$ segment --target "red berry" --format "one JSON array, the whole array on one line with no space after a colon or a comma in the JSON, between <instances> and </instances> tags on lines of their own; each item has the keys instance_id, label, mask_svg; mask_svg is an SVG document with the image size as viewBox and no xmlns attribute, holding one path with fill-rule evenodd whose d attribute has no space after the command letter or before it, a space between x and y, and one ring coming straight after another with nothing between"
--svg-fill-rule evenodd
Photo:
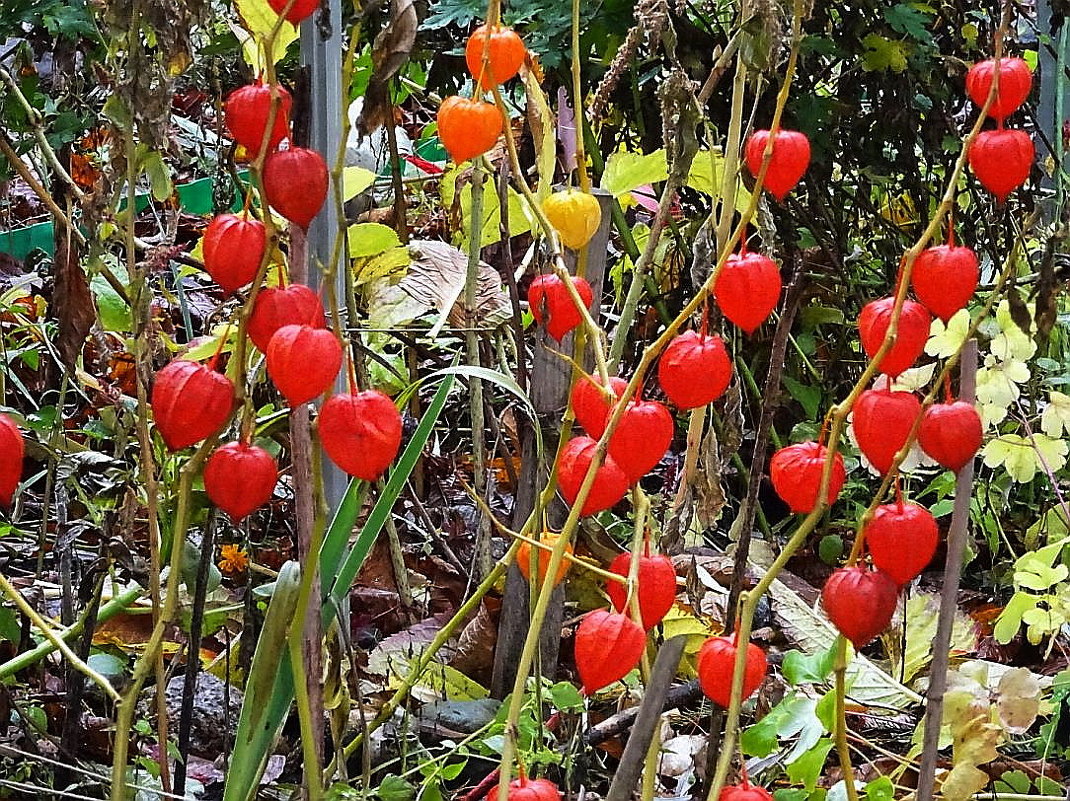
<instances>
[{"instance_id":1,"label":"red berry","mask_svg":"<svg viewBox=\"0 0 1070 801\"><path fill-rule=\"evenodd\" d=\"M603 610L596 610L586 614L578 628L575 636L574 655L584 694L590 695L627 675L640 662L646 643L646 636L642 629L627 616Z\"/></svg>"},{"instance_id":2,"label":"red berry","mask_svg":"<svg viewBox=\"0 0 1070 801\"><path fill-rule=\"evenodd\" d=\"M770 464L770 475L775 491L794 513L809 513L816 506L824 464L827 457L827 447L812 441L808 441L782 448L773 455ZM846 472L842 456L837 452L834 457L827 498L829 504L834 503L846 480Z\"/></svg>"},{"instance_id":3,"label":"red berry","mask_svg":"<svg viewBox=\"0 0 1070 801\"><path fill-rule=\"evenodd\" d=\"M555 275L549 274L536 277L531 283L528 290L528 302L533 317L536 323L544 326L551 337L559 342L582 322L582 315L573 302L564 283ZM581 300L589 308L593 301L593 292L589 283L584 279L572 276L572 281Z\"/></svg>"},{"instance_id":4,"label":"red berry","mask_svg":"<svg viewBox=\"0 0 1070 801\"><path fill-rule=\"evenodd\" d=\"M272 497L278 476L278 467L273 457L265 450L257 446L241 442L230 442L219 447L211 454L205 464L203 475L205 490L210 500L229 515L235 524L269 501Z\"/></svg>"},{"instance_id":5,"label":"red berry","mask_svg":"<svg viewBox=\"0 0 1070 801\"><path fill-rule=\"evenodd\" d=\"M1022 58L1000 58L998 62L999 84L996 95L988 111L989 116L997 120L1001 120L1013 113L1023 104L1030 92L1032 84L1032 75L1027 64ZM983 107L991 90L994 74L997 69L997 59L989 59L973 64L966 76L966 91L973 102L979 107Z\"/></svg>"},{"instance_id":6,"label":"red berry","mask_svg":"<svg viewBox=\"0 0 1070 801\"><path fill-rule=\"evenodd\" d=\"M393 400L384 394L373 389L353 394L334 394L321 407L318 426L321 443L329 458L341 469L348 474L369 482L379 478L396 456L401 442L403 430L401 417Z\"/></svg>"},{"instance_id":7,"label":"red berry","mask_svg":"<svg viewBox=\"0 0 1070 801\"><path fill-rule=\"evenodd\" d=\"M558 481L561 494L570 505L576 500L597 448L597 442L589 437L574 437L562 451L558 466ZM582 516L591 515L609 508L621 500L628 491L629 481L627 476L608 454L597 471L589 493L581 511Z\"/></svg>"},{"instance_id":8,"label":"red berry","mask_svg":"<svg viewBox=\"0 0 1070 801\"><path fill-rule=\"evenodd\" d=\"M648 630L657 625L665 616L675 603L677 585L675 568L670 558L662 554L644 555L639 556L636 591L640 613L644 628ZM630 615L630 610L626 608L627 594L626 584L610 580L607 584L607 592L615 609L626 615ZM609 571L626 578L630 570L631 552L626 552L617 556L609 566Z\"/></svg>"},{"instance_id":9,"label":"red berry","mask_svg":"<svg viewBox=\"0 0 1070 801\"><path fill-rule=\"evenodd\" d=\"M859 649L867 644L888 627L896 608L898 597L898 587L893 579L883 572L859 566L839 568L829 577L822 591L822 604L829 619L840 632Z\"/></svg>"},{"instance_id":10,"label":"red berry","mask_svg":"<svg viewBox=\"0 0 1070 801\"><path fill-rule=\"evenodd\" d=\"M933 559L939 540L939 531L936 521L928 510L920 505L900 502L878 506L872 519L863 528L863 535L875 566L886 574L900 586L907 584L923 571Z\"/></svg>"},{"instance_id":11,"label":"red berry","mask_svg":"<svg viewBox=\"0 0 1070 801\"><path fill-rule=\"evenodd\" d=\"M882 389L864 391L855 402L853 409L853 425L855 437L862 452L873 466L883 475L888 473L897 453L906 443L914 423L921 414L921 405L916 396L908 392L893 392Z\"/></svg>"},{"instance_id":12,"label":"red berry","mask_svg":"<svg viewBox=\"0 0 1070 801\"><path fill-rule=\"evenodd\" d=\"M25 445L21 433L15 423L8 415L0 413L0 506L9 507L22 476Z\"/></svg>"},{"instance_id":13,"label":"red berry","mask_svg":"<svg viewBox=\"0 0 1070 801\"><path fill-rule=\"evenodd\" d=\"M934 404L925 411L919 431L919 444L926 453L944 467L957 472L974 458L982 443L983 435L982 421L976 409L972 404L962 401L956 401L952 403Z\"/></svg>"},{"instance_id":14,"label":"red berry","mask_svg":"<svg viewBox=\"0 0 1070 801\"><path fill-rule=\"evenodd\" d=\"M758 253L748 252L729 256L715 283L713 291L716 302L726 318L748 334L752 334L770 315L779 301L782 285L779 269L774 261Z\"/></svg>"},{"instance_id":15,"label":"red berry","mask_svg":"<svg viewBox=\"0 0 1070 801\"><path fill-rule=\"evenodd\" d=\"M303 325L288 325L279 329L271 338L266 355L267 372L276 386L292 407L309 401L327 391L333 383L341 367L343 356L342 345L332 331Z\"/></svg>"},{"instance_id":16,"label":"red berry","mask_svg":"<svg viewBox=\"0 0 1070 801\"><path fill-rule=\"evenodd\" d=\"M329 186L329 175L326 163L319 153L311 149L292 147L286 150L273 152L265 161L263 175L264 192L271 207L294 224L306 229L319 212L326 198Z\"/></svg>"},{"instance_id":17,"label":"red berry","mask_svg":"<svg viewBox=\"0 0 1070 801\"><path fill-rule=\"evenodd\" d=\"M234 140L254 156L260 151L271 106L271 87L260 82L235 89L228 97L224 106L224 117L226 126ZM292 97L284 87L278 86L279 101L267 150L272 152L283 139L289 137L289 120L292 104Z\"/></svg>"},{"instance_id":18,"label":"red berry","mask_svg":"<svg viewBox=\"0 0 1070 801\"><path fill-rule=\"evenodd\" d=\"M811 152L808 138L800 132L780 129L775 137L771 159L763 185L777 200L782 202L787 194L795 187L808 168ZM751 173L756 177L760 169L770 132L766 130L757 130L749 138L745 147L745 161Z\"/></svg>"},{"instance_id":19,"label":"red berry","mask_svg":"<svg viewBox=\"0 0 1070 801\"><path fill-rule=\"evenodd\" d=\"M604 432L609 417L612 411L612 406L600 388L602 384L599 377L585 374L577 380L571 391L570 401L576 420L592 438L600 438ZM618 377L609 377L610 387L618 399L622 396L628 382Z\"/></svg>"},{"instance_id":20,"label":"red berry","mask_svg":"<svg viewBox=\"0 0 1070 801\"><path fill-rule=\"evenodd\" d=\"M916 302L906 298L899 320L896 341L880 361L879 366L880 371L894 378L912 366L922 354L929 335L931 319L925 308ZM862 310L858 322L862 345L868 357L872 359L880 348L890 323L895 301L893 296L869 302Z\"/></svg>"},{"instance_id":21,"label":"red berry","mask_svg":"<svg viewBox=\"0 0 1070 801\"><path fill-rule=\"evenodd\" d=\"M664 405L655 401L634 401L629 403L608 443L608 453L633 484L653 469L666 454L674 436L674 424L672 415Z\"/></svg>"},{"instance_id":22,"label":"red berry","mask_svg":"<svg viewBox=\"0 0 1070 801\"><path fill-rule=\"evenodd\" d=\"M247 327L248 335L255 345L262 353L266 353L271 339L276 331L286 325L306 325L316 328L323 328L326 323L322 304L315 292L307 286L300 284L292 284L285 287L270 287L262 289L257 295Z\"/></svg>"},{"instance_id":23,"label":"red berry","mask_svg":"<svg viewBox=\"0 0 1070 801\"><path fill-rule=\"evenodd\" d=\"M241 217L233 214L224 214L215 216L205 230L202 248L205 269L216 283L226 292L234 292L254 280L259 270L266 245L266 228L260 221Z\"/></svg>"},{"instance_id":24,"label":"red berry","mask_svg":"<svg viewBox=\"0 0 1070 801\"><path fill-rule=\"evenodd\" d=\"M927 309L946 323L957 312L963 308L976 291L979 275L978 259L973 250L967 247L951 245L941 245L925 249L918 257L912 270L911 279L915 294Z\"/></svg>"},{"instance_id":25,"label":"red berry","mask_svg":"<svg viewBox=\"0 0 1070 801\"><path fill-rule=\"evenodd\" d=\"M705 695L722 707L728 708L730 700L733 672L738 649L734 637L719 636L707 639L700 649L697 659L697 669L700 685ZM767 659L764 651L752 642L747 645L742 695L743 699L749 698L759 687L767 674Z\"/></svg>"},{"instance_id":26,"label":"red berry","mask_svg":"<svg viewBox=\"0 0 1070 801\"><path fill-rule=\"evenodd\" d=\"M295 25L301 22L313 14L320 6L321 0L294 0L293 4L290 9L285 15L286 20ZM268 0L269 4L276 14L282 14L289 0Z\"/></svg>"},{"instance_id":27,"label":"red berry","mask_svg":"<svg viewBox=\"0 0 1070 801\"><path fill-rule=\"evenodd\" d=\"M682 409L698 408L712 402L718 398L726 391L732 377L732 364L721 337L689 331L674 338L665 349L659 361L658 370L659 381L666 395L673 404Z\"/></svg>"},{"instance_id":28,"label":"red berry","mask_svg":"<svg viewBox=\"0 0 1070 801\"><path fill-rule=\"evenodd\" d=\"M234 408L234 387L230 380L210 367L188 360L176 359L157 372L152 392L151 404L156 425L168 448L173 451L181 449L205 439L219 432L227 422Z\"/></svg>"}]
</instances>

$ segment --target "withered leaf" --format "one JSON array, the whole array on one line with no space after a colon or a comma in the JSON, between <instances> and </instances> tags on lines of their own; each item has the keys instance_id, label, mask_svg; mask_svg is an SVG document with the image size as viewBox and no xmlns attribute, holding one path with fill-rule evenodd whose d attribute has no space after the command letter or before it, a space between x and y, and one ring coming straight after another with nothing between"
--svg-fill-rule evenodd
<instances>
[{"instance_id":1,"label":"withered leaf","mask_svg":"<svg viewBox=\"0 0 1070 801\"><path fill-rule=\"evenodd\" d=\"M414 0L393 0L389 22L375 39L372 56L373 70L365 96L363 110L358 123L358 130L363 136L382 126L394 124L389 91L389 82L408 61L413 47L419 22L417 17Z\"/></svg>"}]
</instances>

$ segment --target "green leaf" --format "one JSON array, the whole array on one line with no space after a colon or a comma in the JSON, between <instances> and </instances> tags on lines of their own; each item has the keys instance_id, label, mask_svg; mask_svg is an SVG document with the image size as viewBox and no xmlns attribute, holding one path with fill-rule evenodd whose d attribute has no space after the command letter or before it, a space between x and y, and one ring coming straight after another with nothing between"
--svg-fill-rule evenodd
<instances>
[{"instance_id":1,"label":"green leaf","mask_svg":"<svg viewBox=\"0 0 1070 801\"><path fill-rule=\"evenodd\" d=\"M144 156L141 166L149 179L152 195L159 202L163 202L172 196L174 189L169 168L158 151L149 151Z\"/></svg>"},{"instance_id":2,"label":"green leaf","mask_svg":"<svg viewBox=\"0 0 1070 801\"><path fill-rule=\"evenodd\" d=\"M5 606L0 606L0 641L5 640L15 643L19 642L21 638L21 628L19 624L18 617L13 609Z\"/></svg>"},{"instance_id":3,"label":"green leaf","mask_svg":"<svg viewBox=\"0 0 1070 801\"><path fill-rule=\"evenodd\" d=\"M391 282L395 282L401 279L407 268L412 262L412 257L407 247L403 245L399 245L369 258L355 260L353 267L355 275L354 282L356 286L361 286L366 284L384 280Z\"/></svg>"},{"instance_id":4,"label":"green leaf","mask_svg":"<svg viewBox=\"0 0 1070 801\"><path fill-rule=\"evenodd\" d=\"M583 698L578 689L572 684L568 682L559 682L551 687L550 691L550 695L554 705L559 711L568 711L579 710L583 708Z\"/></svg>"},{"instance_id":5,"label":"green leaf","mask_svg":"<svg viewBox=\"0 0 1070 801\"><path fill-rule=\"evenodd\" d=\"M826 760L834 745L833 739L823 737L815 746L806 751L803 755L787 766L787 773L790 780L794 783L802 784L808 792L813 792L820 776Z\"/></svg>"},{"instance_id":6,"label":"green leaf","mask_svg":"<svg viewBox=\"0 0 1070 801\"><path fill-rule=\"evenodd\" d=\"M665 181L668 177L666 157L663 149L658 149L646 155L625 150L619 150L611 154L607 160L601 181L601 187L618 197L641 186Z\"/></svg>"},{"instance_id":7,"label":"green leaf","mask_svg":"<svg viewBox=\"0 0 1070 801\"><path fill-rule=\"evenodd\" d=\"M865 790L867 801L893 801L895 794L894 784L889 776L881 776L866 785Z\"/></svg>"},{"instance_id":8,"label":"green leaf","mask_svg":"<svg viewBox=\"0 0 1070 801\"><path fill-rule=\"evenodd\" d=\"M101 325L106 331L128 332L132 330L132 318L128 304L108 282L103 275L97 274L90 281L90 289L95 298ZM120 270L113 270L119 280L123 280L125 276L125 270L119 276Z\"/></svg>"},{"instance_id":9,"label":"green leaf","mask_svg":"<svg viewBox=\"0 0 1070 801\"><path fill-rule=\"evenodd\" d=\"M896 32L909 36L921 42L929 42L933 39L927 27L930 21L928 16L915 5L901 3L884 10L884 18Z\"/></svg>"},{"instance_id":10,"label":"green leaf","mask_svg":"<svg viewBox=\"0 0 1070 801\"><path fill-rule=\"evenodd\" d=\"M686 181L686 186L714 197L720 197L723 189L723 157L718 150L705 149L698 152L693 162ZM736 180L735 210L742 212L748 207L750 200L750 194L740 181Z\"/></svg>"},{"instance_id":11,"label":"green leaf","mask_svg":"<svg viewBox=\"0 0 1070 801\"><path fill-rule=\"evenodd\" d=\"M809 419L816 419L822 396L821 388L817 386L804 384L788 376L784 376L782 380L790 395L803 406L804 411Z\"/></svg>"},{"instance_id":12,"label":"green leaf","mask_svg":"<svg viewBox=\"0 0 1070 801\"><path fill-rule=\"evenodd\" d=\"M999 615L994 626L993 635L998 643L1007 644L1015 637L1021 626L1023 615L1029 610L1036 607L1036 598L1025 593L1017 592L1011 598Z\"/></svg>"},{"instance_id":13,"label":"green leaf","mask_svg":"<svg viewBox=\"0 0 1070 801\"><path fill-rule=\"evenodd\" d=\"M831 674L834 666L835 654L835 644L828 649L811 654L805 654L796 650L791 650L784 655L782 668L785 679L792 685L797 685L805 683L821 683L826 681Z\"/></svg>"},{"instance_id":14,"label":"green leaf","mask_svg":"<svg viewBox=\"0 0 1070 801\"><path fill-rule=\"evenodd\" d=\"M351 258L368 258L401 246L401 242L396 231L389 227L378 223L358 223L349 227L347 236L348 242L348 253Z\"/></svg>"},{"instance_id":15,"label":"green leaf","mask_svg":"<svg viewBox=\"0 0 1070 801\"><path fill-rule=\"evenodd\" d=\"M890 69L894 72L899 73L905 71L907 64L907 47L905 43L896 41L891 41L875 33L871 33L864 38L862 43L865 49L863 53L863 69L867 71L879 71Z\"/></svg>"}]
</instances>

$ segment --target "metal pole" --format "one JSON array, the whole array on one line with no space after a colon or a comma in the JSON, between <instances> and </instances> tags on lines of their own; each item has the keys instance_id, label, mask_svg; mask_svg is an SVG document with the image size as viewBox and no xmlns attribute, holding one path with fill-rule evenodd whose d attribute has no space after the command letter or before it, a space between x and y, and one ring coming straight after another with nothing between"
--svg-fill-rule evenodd
<instances>
[{"instance_id":1,"label":"metal pole","mask_svg":"<svg viewBox=\"0 0 1070 801\"><path fill-rule=\"evenodd\" d=\"M308 70L309 88L309 147L319 152L330 165L337 154L342 131L342 115L346 112L341 84L342 58L341 0L326 0L329 18L325 27L320 20L322 10L302 24L300 32L301 62ZM321 286L323 273L330 258L334 238L340 227L336 206L329 196L322 210L312 223L308 231L309 267L308 282L315 290ZM326 500L332 513L338 506L347 486L347 477L327 460L323 461L323 478ZM337 296L344 299L344 263L336 272ZM345 377L340 373L335 390L345 391ZM330 38L323 38L322 34L329 27Z\"/></svg>"}]
</instances>

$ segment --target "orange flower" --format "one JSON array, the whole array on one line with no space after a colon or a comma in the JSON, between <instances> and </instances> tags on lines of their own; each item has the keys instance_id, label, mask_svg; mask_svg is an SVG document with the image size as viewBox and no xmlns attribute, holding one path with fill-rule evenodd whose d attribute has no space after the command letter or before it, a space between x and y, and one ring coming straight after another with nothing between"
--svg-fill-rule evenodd
<instances>
[{"instance_id":1,"label":"orange flower","mask_svg":"<svg viewBox=\"0 0 1070 801\"><path fill-rule=\"evenodd\" d=\"M232 574L243 572L248 567L248 557L246 552L237 545L230 544L226 544L221 547L221 557L218 565L220 570L225 573Z\"/></svg>"}]
</instances>

